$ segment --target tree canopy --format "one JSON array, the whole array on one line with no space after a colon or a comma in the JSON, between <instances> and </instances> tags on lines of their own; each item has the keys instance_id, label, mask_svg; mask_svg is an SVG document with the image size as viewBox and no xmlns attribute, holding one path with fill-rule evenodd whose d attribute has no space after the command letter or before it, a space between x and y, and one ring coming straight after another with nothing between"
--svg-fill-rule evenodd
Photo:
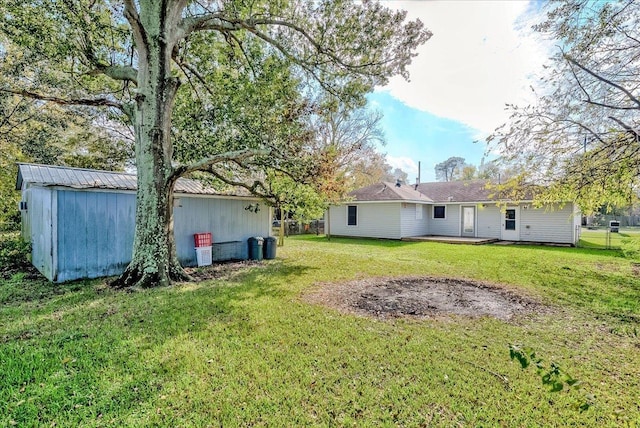
<instances>
[{"instance_id":1,"label":"tree canopy","mask_svg":"<svg viewBox=\"0 0 640 428\"><path fill-rule=\"evenodd\" d=\"M133 260L116 284L120 286L143 286L162 285L186 277L176 258L172 229L172 188L179 176L204 170L226 184L243 186L258 194L265 189L261 172L270 169L295 177L313 170L312 136L304 120L315 109L310 94L320 90L333 96L348 108L362 106L365 94L395 75L407 76L407 67L417 47L431 36L420 21L406 21L406 12L389 10L375 1L281 1L97 0L72 0L61 2L7 0L0 4L0 31L7 42L19 48L0 91L66 106L82 105L101 108L129 123L135 137L135 162L138 182ZM8 50L0 50L5 60Z\"/></svg>"},{"instance_id":2,"label":"tree canopy","mask_svg":"<svg viewBox=\"0 0 640 428\"><path fill-rule=\"evenodd\" d=\"M20 197L19 192L15 191L17 168L16 162L31 162L110 170L122 170L133 156L133 143L129 135L124 134L118 125L110 121L99 120L91 111L77 108L71 111L56 105L23 98L12 94L0 93L0 175L0 229L18 229L19 213L16 207Z\"/></svg>"},{"instance_id":3,"label":"tree canopy","mask_svg":"<svg viewBox=\"0 0 640 428\"><path fill-rule=\"evenodd\" d=\"M442 162L435 165L435 173L437 181L455 181L461 179L465 165L465 159L461 157L451 157L446 160Z\"/></svg>"},{"instance_id":4,"label":"tree canopy","mask_svg":"<svg viewBox=\"0 0 640 428\"><path fill-rule=\"evenodd\" d=\"M586 0L572 0L564 2L552 2L547 5L545 19L534 27L538 32L558 42L556 52L545 69L535 104L523 107L511 106L512 114L510 121L491 137L509 160L520 163L522 172L517 182L543 184L547 189L540 197L547 200L577 200L585 212L594 212L603 204L628 204L636 199L640 174L640 97L638 93L640 73L640 3L633 1L605 2Z\"/></svg>"}]
</instances>

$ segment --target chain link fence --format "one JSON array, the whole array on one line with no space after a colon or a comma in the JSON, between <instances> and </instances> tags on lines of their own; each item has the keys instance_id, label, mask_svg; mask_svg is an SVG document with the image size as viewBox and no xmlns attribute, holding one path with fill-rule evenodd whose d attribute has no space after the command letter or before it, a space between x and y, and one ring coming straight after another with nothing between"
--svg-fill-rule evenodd
<instances>
[{"instance_id":1,"label":"chain link fence","mask_svg":"<svg viewBox=\"0 0 640 428\"><path fill-rule=\"evenodd\" d=\"M590 226L585 228L582 228L578 247L585 248L610 249L622 249L625 241L633 238L640 239L640 228L620 227L616 233L615 229L608 226Z\"/></svg>"}]
</instances>

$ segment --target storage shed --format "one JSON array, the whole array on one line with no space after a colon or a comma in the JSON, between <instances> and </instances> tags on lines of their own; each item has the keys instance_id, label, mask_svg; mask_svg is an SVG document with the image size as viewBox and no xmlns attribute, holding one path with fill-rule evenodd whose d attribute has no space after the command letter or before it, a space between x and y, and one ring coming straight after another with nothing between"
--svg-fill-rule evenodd
<instances>
[{"instance_id":1,"label":"storage shed","mask_svg":"<svg viewBox=\"0 0 640 428\"><path fill-rule=\"evenodd\" d=\"M21 212L23 238L32 244L32 263L46 277L55 283L84 278L93 278L120 274L130 262L132 255L135 220L136 175L132 174L44 165L19 163L16 188L22 191ZM256 212L255 208L261 201L256 197L239 194L221 194L197 181L180 178L176 184L174 194L174 232L178 258L183 266L196 266L196 256L193 237L196 233L209 232L213 234L212 260L248 259L248 238L255 236L269 236L271 228L271 211L264 206Z\"/></svg>"}]
</instances>

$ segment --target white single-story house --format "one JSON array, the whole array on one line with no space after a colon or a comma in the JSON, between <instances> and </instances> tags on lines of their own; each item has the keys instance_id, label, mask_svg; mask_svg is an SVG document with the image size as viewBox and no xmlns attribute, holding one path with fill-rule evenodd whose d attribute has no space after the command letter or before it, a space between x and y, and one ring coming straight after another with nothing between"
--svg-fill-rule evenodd
<instances>
[{"instance_id":1,"label":"white single-story house","mask_svg":"<svg viewBox=\"0 0 640 428\"><path fill-rule=\"evenodd\" d=\"M350 201L330 207L327 214L328 231L331 235L396 239L429 236L483 238L499 240L565 244L576 245L579 239L581 216L578 206L571 202L561 203L535 208L530 200L513 202L497 199L487 187L488 181L484 180L437 182L412 185L384 182L358 189L350 193Z\"/></svg>"},{"instance_id":2,"label":"white single-story house","mask_svg":"<svg viewBox=\"0 0 640 428\"><path fill-rule=\"evenodd\" d=\"M121 274L132 258L135 219L136 189L136 174L131 174L56 166L21 163L18 170L16 189L22 191L21 212L23 238L32 244L32 263L50 281L61 282L82 278L94 278ZM180 178L176 183L174 193L174 231L178 260L185 266L195 266L197 261L193 234L211 232L213 237L212 260L248 259L248 238L256 236L269 236L271 231L271 210L264 206L256 212L255 207L260 199L245 195L221 194L197 181Z\"/></svg>"}]
</instances>

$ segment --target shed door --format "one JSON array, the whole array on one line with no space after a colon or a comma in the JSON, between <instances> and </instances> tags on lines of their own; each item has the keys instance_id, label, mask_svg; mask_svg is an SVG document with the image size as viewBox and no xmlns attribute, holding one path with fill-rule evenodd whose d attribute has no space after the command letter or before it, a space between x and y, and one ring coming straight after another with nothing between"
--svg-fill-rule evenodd
<instances>
[{"instance_id":1,"label":"shed door","mask_svg":"<svg viewBox=\"0 0 640 428\"><path fill-rule=\"evenodd\" d=\"M519 207L507 207L503 215L502 224L502 239L510 241L519 241L520 238L519 233L519 218L520 212Z\"/></svg>"},{"instance_id":2,"label":"shed door","mask_svg":"<svg viewBox=\"0 0 640 428\"><path fill-rule=\"evenodd\" d=\"M475 237L475 207L471 206L463 206L462 209L462 231L461 235L468 237Z\"/></svg>"}]
</instances>

